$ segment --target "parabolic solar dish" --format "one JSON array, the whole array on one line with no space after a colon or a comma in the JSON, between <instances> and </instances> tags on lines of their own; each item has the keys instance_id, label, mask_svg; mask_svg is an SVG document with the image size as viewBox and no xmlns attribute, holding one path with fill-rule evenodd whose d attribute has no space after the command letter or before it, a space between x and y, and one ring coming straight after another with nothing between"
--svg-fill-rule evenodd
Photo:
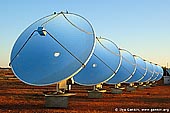
<instances>
[{"instance_id":1,"label":"parabolic solar dish","mask_svg":"<svg viewBox=\"0 0 170 113\"><path fill-rule=\"evenodd\" d=\"M146 74L147 70L146 69L146 64L143 59L137 56L134 56L134 57L136 61L136 70L132 77L127 81L125 82L130 83L137 82L141 80Z\"/></svg>"},{"instance_id":2,"label":"parabolic solar dish","mask_svg":"<svg viewBox=\"0 0 170 113\"><path fill-rule=\"evenodd\" d=\"M129 52L125 50L121 49L120 51L122 58L122 62L120 67L118 71L111 79L107 81L107 84L118 84L124 82L125 82L131 78L134 73L136 69L136 62L132 54Z\"/></svg>"},{"instance_id":3,"label":"parabolic solar dish","mask_svg":"<svg viewBox=\"0 0 170 113\"><path fill-rule=\"evenodd\" d=\"M170 69L166 69L167 73L170 74Z\"/></svg>"},{"instance_id":4,"label":"parabolic solar dish","mask_svg":"<svg viewBox=\"0 0 170 113\"><path fill-rule=\"evenodd\" d=\"M159 74L155 80L156 81L160 80L162 78L163 74L163 69L159 66L157 65L159 72Z\"/></svg>"},{"instance_id":5,"label":"parabolic solar dish","mask_svg":"<svg viewBox=\"0 0 170 113\"><path fill-rule=\"evenodd\" d=\"M137 82L148 82L150 80L154 73L153 72L153 66L150 62L146 61L145 60L146 66L147 71L144 77L139 81Z\"/></svg>"},{"instance_id":6,"label":"parabolic solar dish","mask_svg":"<svg viewBox=\"0 0 170 113\"><path fill-rule=\"evenodd\" d=\"M83 69L77 74L73 77L74 81L79 84L84 85L90 86L91 85L96 85L104 82L108 80L112 77L114 76L118 69L121 63L120 51L119 50L117 46L111 41L107 39L103 38L97 38L96 45L96 47L92 56L85 68Z\"/></svg>"},{"instance_id":7,"label":"parabolic solar dish","mask_svg":"<svg viewBox=\"0 0 170 113\"><path fill-rule=\"evenodd\" d=\"M153 65L154 73L150 80L148 81L156 81L154 80L158 77L159 73L158 74L159 71L157 65L153 64L151 65Z\"/></svg>"},{"instance_id":8,"label":"parabolic solar dish","mask_svg":"<svg viewBox=\"0 0 170 113\"><path fill-rule=\"evenodd\" d=\"M52 84L60 81L67 78L71 77L79 72L87 63L93 53L95 45L95 37L93 29L90 23L83 17L76 14L70 13L66 13L63 12L59 13L55 13L51 15L42 18L31 25L20 35L13 48L11 54L11 60L10 64L16 76L22 81L26 83L31 85L42 86Z\"/></svg>"}]
</instances>

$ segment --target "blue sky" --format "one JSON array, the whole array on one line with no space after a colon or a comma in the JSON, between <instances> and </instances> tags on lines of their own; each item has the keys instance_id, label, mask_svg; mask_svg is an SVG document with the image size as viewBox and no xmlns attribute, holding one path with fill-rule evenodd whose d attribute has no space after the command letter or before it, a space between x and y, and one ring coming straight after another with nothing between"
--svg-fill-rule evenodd
<instances>
[{"instance_id":1,"label":"blue sky","mask_svg":"<svg viewBox=\"0 0 170 113\"><path fill-rule=\"evenodd\" d=\"M170 0L81 0L38 0L4 0L0 2L0 64L1 67L6 67L8 66L11 50L14 44L18 37L30 24L39 19L54 12L59 12L68 10L70 12L76 13L84 17L89 20L93 27L97 36L101 36L110 39L116 43L118 47L123 48L129 51L133 54L137 55L145 59L163 66L167 65L168 61L170 66L170 4Z\"/></svg>"}]
</instances>

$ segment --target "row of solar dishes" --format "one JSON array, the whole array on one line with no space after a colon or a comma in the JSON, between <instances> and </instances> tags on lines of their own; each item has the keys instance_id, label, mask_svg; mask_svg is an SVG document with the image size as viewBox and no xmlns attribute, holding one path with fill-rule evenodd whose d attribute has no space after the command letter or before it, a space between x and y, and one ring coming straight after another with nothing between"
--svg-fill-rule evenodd
<instances>
[{"instance_id":1,"label":"row of solar dishes","mask_svg":"<svg viewBox=\"0 0 170 113\"><path fill-rule=\"evenodd\" d=\"M101 83L113 84L126 83L133 83L148 82L157 81L161 79L163 75L163 69L159 66L144 60L141 58L137 56L132 55L131 53L126 50L122 49L120 49L111 41L107 39L101 38L97 38L97 42L95 50L93 54L94 54L87 65L81 72L74 76L74 80L79 84L86 85L93 85Z\"/></svg>"},{"instance_id":2,"label":"row of solar dishes","mask_svg":"<svg viewBox=\"0 0 170 113\"><path fill-rule=\"evenodd\" d=\"M159 66L144 60L138 56L134 56L129 52L123 49L119 49L111 40L104 38L99 37L97 38L91 25L85 18L77 14L60 12L61 13L55 13L40 19L28 27L19 37L15 43L11 53L11 59L10 64L15 75L22 81L26 83L31 85L42 86L53 84L69 78L73 77L76 83L83 85L94 85L102 83L112 84L125 83L138 83L143 82L156 81L160 80L163 75L163 69Z\"/></svg>"}]
</instances>

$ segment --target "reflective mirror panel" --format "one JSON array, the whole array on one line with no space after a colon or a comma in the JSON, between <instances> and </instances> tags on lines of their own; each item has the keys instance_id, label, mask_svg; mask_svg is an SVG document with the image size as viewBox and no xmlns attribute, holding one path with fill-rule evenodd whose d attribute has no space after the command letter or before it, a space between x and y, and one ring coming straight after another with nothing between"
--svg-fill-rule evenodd
<instances>
[{"instance_id":1,"label":"reflective mirror panel","mask_svg":"<svg viewBox=\"0 0 170 113\"><path fill-rule=\"evenodd\" d=\"M146 61L145 60L146 66L147 71L145 75L139 82L148 82L151 78L153 75L153 66L150 62Z\"/></svg>"},{"instance_id":2,"label":"reflective mirror panel","mask_svg":"<svg viewBox=\"0 0 170 113\"><path fill-rule=\"evenodd\" d=\"M37 21L30 26L20 35L13 48L11 54L11 66L16 76L22 81L28 84L32 85L36 85L40 86L52 84L73 76L77 73L86 65L90 58L94 50L95 44L95 37L93 29L89 22L84 18L76 14L66 13L59 13L57 14L53 14L49 16L43 18ZM38 29L41 26L43 30ZM37 28L39 31L38 33Z\"/></svg>"},{"instance_id":3,"label":"reflective mirror panel","mask_svg":"<svg viewBox=\"0 0 170 113\"><path fill-rule=\"evenodd\" d=\"M158 65L153 64L154 73L150 80L148 81L155 81L159 74L159 70L157 66Z\"/></svg>"},{"instance_id":4,"label":"reflective mirror panel","mask_svg":"<svg viewBox=\"0 0 170 113\"><path fill-rule=\"evenodd\" d=\"M136 62L132 54L129 52L125 50L121 49L120 51L122 58L122 62L120 67L118 71L111 79L107 81L107 84L116 84L120 83L125 82L131 78L134 73L136 69Z\"/></svg>"},{"instance_id":5,"label":"reflective mirror panel","mask_svg":"<svg viewBox=\"0 0 170 113\"><path fill-rule=\"evenodd\" d=\"M145 64L144 60L137 56L134 56L136 63L136 70L132 77L127 81L125 82L130 83L137 82L144 78L144 76L145 76L147 72L146 67L146 62Z\"/></svg>"},{"instance_id":6,"label":"reflective mirror panel","mask_svg":"<svg viewBox=\"0 0 170 113\"><path fill-rule=\"evenodd\" d=\"M121 62L120 53L118 47L111 41L107 39L103 38L97 38L97 41L95 50L91 58L85 68L81 70L78 74L73 77L76 83L83 85L95 85L101 83L102 83L108 80L112 77L114 76L117 71L119 67Z\"/></svg>"},{"instance_id":7,"label":"reflective mirror panel","mask_svg":"<svg viewBox=\"0 0 170 113\"><path fill-rule=\"evenodd\" d=\"M163 71L162 67L161 67L157 65L159 72L158 71L159 74L155 80L156 81L160 80L163 76Z\"/></svg>"}]
</instances>

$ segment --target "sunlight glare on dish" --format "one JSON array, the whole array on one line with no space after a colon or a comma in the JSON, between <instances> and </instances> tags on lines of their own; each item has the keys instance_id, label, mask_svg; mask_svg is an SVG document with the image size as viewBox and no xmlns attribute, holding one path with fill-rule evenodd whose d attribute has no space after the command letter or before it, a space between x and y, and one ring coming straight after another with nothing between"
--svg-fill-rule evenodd
<instances>
[{"instance_id":1,"label":"sunlight glare on dish","mask_svg":"<svg viewBox=\"0 0 170 113\"><path fill-rule=\"evenodd\" d=\"M93 68L97 67L97 64L94 63L92 66Z\"/></svg>"},{"instance_id":2,"label":"sunlight glare on dish","mask_svg":"<svg viewBox=\"0 0 170 113\"><path fill-rule=\"evenodd\" d=\"M54 55L55 57L59 57L60 55L60 53L59 52L55 52Z\"/></svg>"}]
</instances>

